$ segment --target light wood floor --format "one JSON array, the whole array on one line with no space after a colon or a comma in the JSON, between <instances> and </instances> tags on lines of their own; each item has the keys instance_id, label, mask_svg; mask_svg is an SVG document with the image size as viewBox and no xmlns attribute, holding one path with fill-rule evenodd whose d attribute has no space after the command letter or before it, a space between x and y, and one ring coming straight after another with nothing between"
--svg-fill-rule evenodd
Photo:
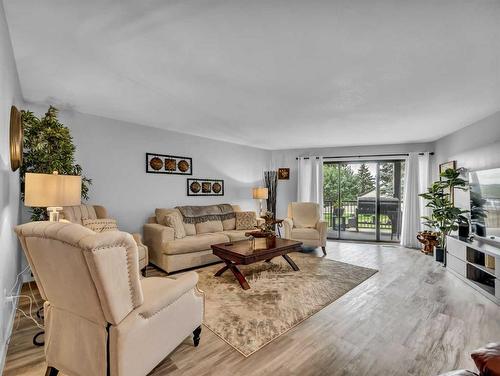
<instances>
[{"instance_id":1,"label":"light wood floor","mask_svg":"<svg viewBox=\"0 0 500 376\"><path fill-rule=\"evenodd\" d=\"M468 353L487 342L500 340L500 307L477 293L421 252L393 246L366 244L329 242L328 247L328 258L379 269L378 273L318 313L248 358L242 356L204 327L200 347L193 348L191 338L187 339L154 370L150 375L197 375L326 375L436 375L442 372L459 368L475 369ZM43 349L31 346L32 335L37 330L25 319L18 319L8 352L4 376L31 376L44 374ZM310 257L319 257L321 252L317 251Z\"/></svg>"}]
</instances>

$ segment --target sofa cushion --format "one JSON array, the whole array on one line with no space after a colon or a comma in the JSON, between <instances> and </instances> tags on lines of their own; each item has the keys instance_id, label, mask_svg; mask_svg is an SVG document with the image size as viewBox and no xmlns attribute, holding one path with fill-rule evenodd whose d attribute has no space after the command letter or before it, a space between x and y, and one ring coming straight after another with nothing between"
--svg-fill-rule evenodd
<instances>
[{"instance_id":1,"label":"sofa cushion","mask_svg":"<svg viewBox=\"0 0 500 376\"><path fill-rule=\"evenodd\" d=\"M137 244L138 249L139 263L140 267L144 264L147 257L148 248L145 245L141 244Z\"/></svg>"},{"instance_id":2,"label":"sofa cushion","mask_svg":"<svg viewBox=\"0 0 500 376\"><path fill-rule=\"evenodd\" d=\"M320 238L319 233L320 232L315 229L311 228L293 228L291 232L293 240L294 239L315 240L319 240Z\"/></svg>"},{"instance_id":3,"label":"sofa cushion","mask_svg":"<svg viewBox=\"0 0 500 376\"><path fill-rule=\"evenodd\" d=\"M196 234L214 233L223 231L223 227L222 222L221 220L211 220L204 222L195 224L196 230Z\"/></svg>"},{"instance_id":4,"label":"sofa cushion","mask_svg":"<svg viewBox=\"0 0 500 376\"><path fill-rule=\"evenodd\" d=\"M224 231L231 230L235 230L236 228L236 218L235 216L233 217L228 219L222 220L223 228ZM240 212L241 210L240 206L238 205L231 205L234 212Z\"/></svg>"},{"instance_id":5,"label":"sofa cushion","mask_svg":"<svg viewBox=\"0 0 500 376\"><path fill-rule=\"evenodd\" d=\"M165 216L170 214L176 211L176 209L164 208L159 208L155 209L156 222L159 224L165 225Z\"/></svg>"},{"instance_id":6,"label":"sofa cushion","mask_svg":"<svg viewBox=\"0 0 500 376\"><path fill-rule=\"evenodd\" d=\"M257 224L257 221L255 212L251 211L247 211L243 212L236 212L236 230L253 230Z\"/></svg>"},{"instance_id":7,"label":"sofa cushion","mask_svg":"<svg viewBox=\"0 0 500 376\"><path fill-rule=\"evenodd\" d=\"M98 233L110 231L118 231L118 227L115 219L106 218L108 219L82 219L82 225L87 228L91 229L93 231Z\"/></svg>"},{"instance_id":8,"label":"sofa cushion","mask_svg":"<svg viewBox=\"0 0 500 376\"><path fill-rule=\"evenodd\" d=\"M180 239L185 237L187 235L186 234L181 215L179 212L174 211L174 212L169 213L164 216L164 223L165 225L174 229L174 235L176 239Z\"/></svg>"},{"instance_id":9,"label":"sofa cushion","mask_svg":"<svg viewBox=\"0 0 500 376\"><path fill-rule=\"evenodd\" d=\"M211 233L199 234L191 236L187 236L181 239L177 239L166 242L162 253L169 255L182 254L202 251L205 250L211 250L211 245L219 243L224 243L229 241L229 237L221 232L217 233Z\"/></svg>"},{"instance_id":10,"label":"sofa cushion","mask_svg":"<svg viewBox=\"0 0 500 376\"><path fill-rule=\"evenodd\" d=\"M236 228L236 219L235 217L227 219L223 220L222 221L223 230L225 231L230 230L235 230Z\"/></svg>"},{"instance_id":11,"label":"sofa cushion","mask_svg":"<svg viewBox=\"0 0 500 376\"><path fill-rule=\"evenodd\" d=\"M164 217L168 214L175 212L179 214L180 218L183 219L181 212L178 209L174 208L158 208L155 210L156 222L159 224L165 224L164 219ZM195 225L193 224L189 224L182 221L185 232L187 236L191 235L195 235L196 233Z\"/></svg>"},{"instance_id":12,"label":"sofa cushion","mask_svg":"<svg viewBox=\"0 0 500 376\"><path fill-rule=\"evenodd\" d=\"M196 235L196 229L195 224L182 222L185 230L186 236L191 236Z\"/></svg>"},{"instance_id":13,"label":"sofa cushion","mask_svg":"<svg viewBox=\"0 0 500 376\"><path fill-rule=\"evenodd\" d=\"M301 228L314 228L319 220L320 220L319 205L315 203L310 203L294 202L290 204L291 206L291 217L294 223L294 227Z\"/></svg>"},{"instance_id":14,"label":"sofa cushion","mask_svg":"<svg viewBox=\"0 0 500 376\"><path fill-rule=\"evenodd\" d=\"M249 231L247 230L228 230L221 232L230 238L228 239L233 242L234 241L249 239L249 237L245 236L245 233Z\"/></svg>"},{"instance_id":15,"label":"sofa cushion","mask_svg":"<svg viewBox=\"0 0 500 376\"><path fill-rule=\"evenodd\" d=\"M471 356L480 372L480 375L496 376L500 376L500 343L490 343L483 347L476 350L471 353Z\"/></svg>"},{"instance_id":16,"label":"sofa cushion","mask_svg":"<svg viewBox=\"0 0 500 376\"><path fill-rule=\"evenodd\" d=\"M62 211L64 219L65 219L73 223L81 224L83 225L82 219L97 219L97 215L94 206L90 205L77 205L75 206L67 206L63 207L63 211Z\"/></svg>"}]
</instances>

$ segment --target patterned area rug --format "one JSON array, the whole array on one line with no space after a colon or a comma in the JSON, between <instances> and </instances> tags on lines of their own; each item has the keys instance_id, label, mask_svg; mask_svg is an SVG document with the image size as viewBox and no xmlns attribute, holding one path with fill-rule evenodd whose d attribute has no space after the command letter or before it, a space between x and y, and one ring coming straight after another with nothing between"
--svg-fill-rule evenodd
<instances>
[{"instance_id":1,"label":"patterned area rug","mask_svg":"<svg viewBox=\"0 0 500 376\"><path fill-rule=\"evenodd\" d=\"M224 265L217 264L199 270L199 288L205 292L205 314L204 325L242 354L247 357L334 301L377 272L376 270L344 263L300 253L291 253L291 257L301 270L295 273L282 257L274 258L271 263L261 262L239 268L250 283L251 290L243 290L229 269L220 277L214 277L214 273Z\"/></svg>"}]
</instances>

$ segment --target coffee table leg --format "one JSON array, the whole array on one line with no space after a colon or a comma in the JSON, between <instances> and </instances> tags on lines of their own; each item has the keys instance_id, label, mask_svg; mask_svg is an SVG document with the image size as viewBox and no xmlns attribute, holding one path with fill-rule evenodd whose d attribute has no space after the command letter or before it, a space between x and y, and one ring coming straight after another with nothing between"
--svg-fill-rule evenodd
<instances>
[{"instance_id":1,"label":"coffee table leg","mask_svg":"<svg viewBox=\"0 0 500 376\"><path fill-rule=\"evenodd\" d=\"M292 268L294 271L298 271L300 270L293 260L286 254L284 254L283 257L288 263Z\"/></svg>"},{"instance_id":2,"label":"coffee table leg","mask_svg":"<svg viewBox=\"0 0 500 376\"><path fill-rule=\"evenodd\" d=\"M234 275L237 279L241 286L244 290L250 289L250 287L247 281L244 276L240 271L235 264L231 264L230 268Z\"/></svg>"},{"instance_id":3,"label":"coffee table leg","mask_svg":"<svg viewBox=\"0 0 500 376\"><path fill-rule=\"evenodd\" d=\"M233 262L226 260L222 260L227 264L219 270L215 275L217 277L223 274L226 270L230 269L244 290L250 289L250 287L247 281L244 276L237 267L236 264L232 263Z\"/></svg>"},{"instance_id":4,"label":"coffee table leg","mask_svg":"<svg viewBox=\"0 0 500 376\"><path fill-rule=\"evenodd\" d=\"M226 265L220 269L220 270L215 273L215 275L216 277L221 276L224 272L230 268L230 265L226 263Z\"/></svg>"}]
</instances>

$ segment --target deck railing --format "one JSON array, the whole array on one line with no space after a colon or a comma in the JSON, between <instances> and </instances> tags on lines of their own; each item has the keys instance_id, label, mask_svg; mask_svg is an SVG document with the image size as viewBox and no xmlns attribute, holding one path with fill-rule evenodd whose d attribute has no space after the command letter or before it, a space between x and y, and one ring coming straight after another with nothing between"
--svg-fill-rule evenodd
<instances>
[{"instance_id":1,"label":"deck railing","mask_svg":"<svg viewBox=\"0 0 500 376\"><path fill-rule=\"evenodd\" d=\"M323 210L324 218L327 222L330 229L338 230L339 225L342 231L349 229L355 230L364 229L376 229L375 209L375 205L373 202L373 211L370 207L367 213L366 206L362 213L358 212L358 201L343 201L340 206L336 206L334 202L330 201L325 201ZM399 229L400 216L402 202L396 203L396 211L386 212L382 211L380 214L380 229L397 233Z\"/></svg>"}]
</instances>

